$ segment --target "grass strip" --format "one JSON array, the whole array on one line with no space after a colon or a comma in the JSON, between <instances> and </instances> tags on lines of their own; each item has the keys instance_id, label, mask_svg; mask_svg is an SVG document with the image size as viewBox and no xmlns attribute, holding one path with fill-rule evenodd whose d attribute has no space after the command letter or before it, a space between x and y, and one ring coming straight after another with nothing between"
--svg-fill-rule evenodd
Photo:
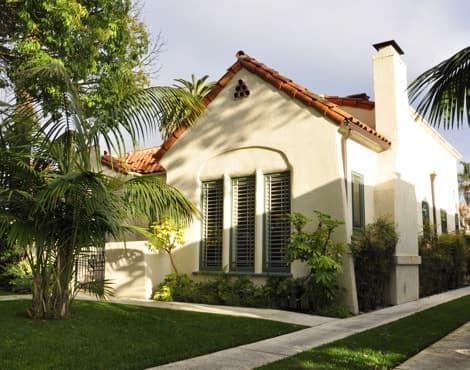
<instances>
[{"instance_id":1,"label":"grass strip","mask_svg":"<svg viewBox=\"0 0 470 370\"><path fill-rule=\"evenodd\" d=\"M392 369L398 365L470 320L470 296L466 296L434 307L388 324L369 330L348 337L310 350L265 366L259 369L310 369L337 370Z\"/></svg>"},{"instance_id":2,"label":"grass strip","mask_svg":"<svg viewBox=\"0 0 470 370\"><path fill-rule=\"evenodd\" d=\"M141 369L188 358L284 334L304 328L300 326L271 321L211 314L97 302L76 301L72 307L73 316L68 320L33 320L26 318L25 310L31 303L26 300L0 302L0 369Z\"/></svg>"}]
</instances>

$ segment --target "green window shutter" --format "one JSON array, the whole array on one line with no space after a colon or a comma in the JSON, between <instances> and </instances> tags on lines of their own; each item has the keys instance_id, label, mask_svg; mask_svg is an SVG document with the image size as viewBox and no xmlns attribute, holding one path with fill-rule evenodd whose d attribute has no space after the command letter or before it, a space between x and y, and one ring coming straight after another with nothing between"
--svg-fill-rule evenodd
<instances>
[{"instance_id":1,"label":"green window shutter","mask_svg":"<svg viewBox=\"0 0 470 370\"><path fill-rule=\"evenodd\" d=\"M255 176L232 178L232 221L231 244L231 270L236 271L254 271L255 228L255 201L256 185Z\"/></svg>"},{"instance_id":2,"label":"green window shutter","mask_svg":"<svg viewBox=\"0 0 470 370\"><path fill-rule=\"evenodd\" d=\"M429 227L430 223L430 212L429 205L427 201L422 201L422 212L423 226L428 225Z\"/></svg>"},{"instance_id":3,"label":"green window shutter","mask_svg":"<svg viewBox=\"0 0 470 370\"><path fill-rule=\"evenodd\" d=\"M432 231L430 219L430 209L429 205L427 201L422 201L422 207L423 237L427 239L431 236L431 231Z\"/></svg>"},{"instance_id":4,"label":"green window shutter","mask_svg":"<svg viewBox=\"0 0 470 370\"><path fill-rule=\"evenodd\" d=\"M223 224L223 179L218 180L205 182L202 185L202 238L200 252L200 270L222 270Z\"/></svg>"},{"instance_id":5,"label":"green window shutter","mask_svg":"<svg viewBox=\"0 0 470 370\"><path fill-rule=\"evenodd\" d=\"M448 232L447 219L447 214L446 210L442 209L440 210L441 226L441 231L442 233L446 233Z\"/></svg>"},{"instance_id":6,"label":"green window shutter","mask_svg":"<svg viewBox=\"0 0 470 370\"><path fill-rule=\"evenodd\" d=\"M352 173L352 217L353 229L363 229L365 226L365 213L364 190L364 184L363 175L356 173Z\"/></svg>"},{"instance_id":7,"label":"green window shutter","mask_svg":"<svg viewBox=\"0 0 470 370\"><path fill-rule=\"evenodd\" d=\"M286 256L286 249L290 239L290 222L287 216L291 211L290 176L289 171L284 173L270 174L265 176L265 206L264 229L264 271L269 272L289 272L290 268Z\"/></svg>"}]
</instances>

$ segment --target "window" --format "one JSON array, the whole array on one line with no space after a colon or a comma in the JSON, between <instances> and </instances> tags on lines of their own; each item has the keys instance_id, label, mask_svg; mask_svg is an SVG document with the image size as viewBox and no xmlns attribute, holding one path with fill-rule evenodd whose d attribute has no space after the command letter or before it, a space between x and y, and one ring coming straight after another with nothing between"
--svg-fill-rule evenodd
<instances>
[{"instance_id":1,"label":"window","mask_svg":"<svg viewBox=\"0 0 470 370\"><path fill-rule=\"evenodd\" d=\"M357 173L352 173L352 217L353 229L363 229L365 225L365 219L364 196L364 185L363 176Z\"/></svg>"},{"instance_id":2,"label":"window","mask_svg":"<svg viewBox=\"0 0 470 370\"><path fill-rule=\"evenodd\" d=\"M430 212L429 203L426 201L422 201L422 222L423 232L423 236L427 241L431 236L431 231L432 231L431 227L430 216Z\"/></svg>"},{"instance_id":3,"label":"window","mask_svg":"<svg viewBox=\"0 0 470 370\"><path fill-rule=\"evenodd\" d=\"M223 179L205 182L202 185L202 239L200 252L200 266L201 270L222 270L222 252L223 230Z\"/></svg>"},{"instance_id":4,"label":"window","mask_svg":"<svg viewBox=\"0 0 470 370\"><path fill-rule=\"evenodd\" d=\"M289 272L289 265L286 259L286 249L290 239L290 222L287 216L290 211L290 175L288 171L283 173L271 174L265 176L265 206L264 229L264 261L263 270L268 271Z\"/></svg>"},{"instance_id":5,"label":"window","mask_svg":"<svg viewBox=\"0 0 470 370\"><path fill-rule=\"evenodd\" d=\"M447 221L447 214L445 210L443 209L440 210L441 226L441 231L442 233L446 233L448 232Z\"/></svg>"},{"instance_id":6,"label":"window","mask_svg":"<svg viewBox=\"0 0 470 370\"><path fill-rule=\"evenodd\" d=\"M430 212L429 205L427 201L422 201L422 218L423 228L427 226L430 226Z\"/></svg>"},{"instance_id":7,"label":"window","mask_svg":"<svg viewBox=\"0 0 470 370\"><path fill-rule=\"evenodd\" d=\"M254 271L255 230L255 199L256 185L255 176L232 178L232 222L231 245L231 270L236 271L246 271L250 272Z\"/></svg>"}]
</instances>

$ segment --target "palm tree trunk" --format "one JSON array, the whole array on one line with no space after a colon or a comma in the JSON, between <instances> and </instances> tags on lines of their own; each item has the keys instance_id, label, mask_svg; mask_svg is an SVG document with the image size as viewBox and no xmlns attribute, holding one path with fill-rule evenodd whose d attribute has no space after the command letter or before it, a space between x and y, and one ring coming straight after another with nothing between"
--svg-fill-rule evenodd
<instances>
[{"instance_id":1,"label":"palm tree trunk","mask_svg":"<svg viewBox=\"0 0 470 370\"><path fill-rule=\"evenodd\" d=\"M62 247L57 254L56 267L56 274L57 272L56 282L54 286L52 298L53 306L53 315L55 319L65 319L69 317L70 311L70 283L72 278L73 264L73 253L66 248Z\"/></svg>"},{"instance_id":2,"label":"palm tree trunk","mask_svg":"<svg viewBox=\"0 0 470 370\"><path fill-rule=\"evenodd\" d=\"M44 299L45 295L43 279L40 272L36 272L33 274L32 291L32 304L31 311L29 311L30 317L38 319L42 319L46 318L47 314L47 306Z\"/></svg>"}]
</instances>

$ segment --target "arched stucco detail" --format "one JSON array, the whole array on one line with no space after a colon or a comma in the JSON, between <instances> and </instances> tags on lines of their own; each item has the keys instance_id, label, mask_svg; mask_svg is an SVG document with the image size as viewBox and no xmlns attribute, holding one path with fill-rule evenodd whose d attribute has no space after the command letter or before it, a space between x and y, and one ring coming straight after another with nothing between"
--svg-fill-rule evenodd
<instances>
[{"instance_id":1,"label":"arched stucco detail","mask_svg":"<svg viewBox=\"0 0 470 370\"><path fill-rule=\"evenodd\" d=\"M219 178L224 175L232 177L254 174L256 170L260 170L264 173L271 173L275 172L288 171L292 169L287 157L282 151L273 148L258 146L250 146L231 149L218 154L207 160L200 168L198 177L199 181L209 180L210 179Z\"/></svg>"}]
</instances>

